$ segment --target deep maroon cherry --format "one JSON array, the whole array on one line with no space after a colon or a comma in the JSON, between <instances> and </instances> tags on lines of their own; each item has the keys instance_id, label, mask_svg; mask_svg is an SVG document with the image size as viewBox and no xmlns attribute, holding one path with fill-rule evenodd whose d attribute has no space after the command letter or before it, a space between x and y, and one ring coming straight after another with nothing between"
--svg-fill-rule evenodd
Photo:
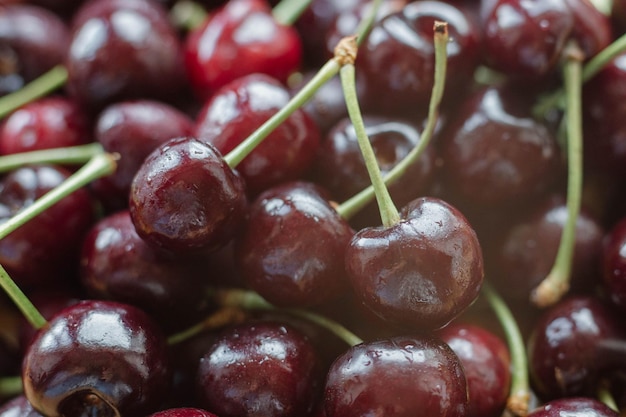
<instances>
[{"instance_id":1,"label":"deep maroon cherry","mask_svg":"<svg viewBox=\"0 0 626 417\"><path fill-rule=\"evenodd\" d=\"M623 219L612 227L607 236L602 247L602 275L604 284L607 289L607 294L613 303L622 309L626 309L626 219Z\"/></svg>"},{"instance_id":2,"label":"deep maroon cherry","mask_svg":"<svg viewBox=\"0 0 626 417\"><path fill-rule=\"evenodd\" d=\"M288 90L275 79L264 74L252 74L238 79L224 86L205 104L198 117L195 134L197 138L212 144L225 156L279 110L291 99ZM313 121L301 110L296 110L238 165L237 169L245 179L250 194L255 195L273 185L286 181L298 179L308 172L320 142L319 132Z\"/></svg>"},{"instance_id":3,"label":"deep maroon cherry","mask_svg":"<svg viewBox=\"0 0 626 417\"><path fill-rule=\"evenodd\" d=\"M600 378L604 375L609 375L611 371L623 370L626 364L624 349L626 345L626 333L619 319L598 299L588 296L577 296L564 299L543 314L536 323L528 343L528 349L530 372L536 392L542 397L548 399L579 395L595 395Z\"/></svg>"},{"instance_id":4,"label":"deep maroon cherry","mask_svg":"<svg viewBox=\"0 0 626 417\"><path fill-rule=\"evenodd\" d=\"M127 208L129 190L134 176L146 157L160 145L173 138L192 135L193 121L182 112L167 104L149 100L137 100L116 103L104 109L100 114L96 122L94 132L94 139L100 143L107 152L118 153L120 156L115 173L93 183L93 187L103 203L109 210Z\"/></svg>"},{"instance_id":5,"label":"deep maroon cherry","mask_svg":"<svg viewBox=\"0 0 626 417\"><path fill-rule=\"evenodd\" d=\"M138 236L128 211L121 211L103 218L94 225L85 238L82 248L80 277L82 285L90 296L99 299L107 299L137 306L157 319L162 327L179 329L202 310L204 298L204 291L209 276L208 263L190 256L175 255L155 249Z\"/></svg>"},{"instance_id":6,"label":"deep maroon cherry","mask_svg":"<svg viewBox=\"0 0 626 417\"><path fill-rule=\"evenodd\" d=\"M496 417L502 415L509 393L511 378L509 350L504 341L493 333L486 329L473 324L452 323L436 334L448 344L459 358L463 366L467 382L469 401L469 411L468 416L475 417Z\"/></svg>"},{"instance_id":7,"label":"deep maroon cherry","mask_svg":"<svg viewBox=\"0 0 626 417\"><path fill-rule=\"evenodd\" d=\"M90 107L99 108L114 101L131 98L145 98L150 97L167 98L180 91L185 82L182 49L178 36L169 20L166 12L159 3L153 0L96 0L85 5L83 9L79 10L74 20L75 25L66 63L69 76L68 89L71 96Z\"/></svg>"},{"instance_id":8,"label":"deep maroon cherry","mask_svg":"<svg viewBox=\"0 0 626 417\"><path fill-rule=\"evenodd\" d=\"M449 346L438 339L407 336L360 344L351 348L337 359L328 372L325 389L324 403L326 417L361 416L409 417L467 416L469 411L466 382L461 362Z\"/></svg>"},{"instance_id":9,"label":"deep maroon cherry","mask_svg":"<svg viewBox=\"0 0 626 417\"><path fill-rule=\"evenodd\" d=\"M26 105L14 112L4 120L0 128L0 154L3 155L36 150L83 145L91 141L91 127L86 115L79 106L66 98L58 97L49 97Z\"/></svg>"},{"instance_id":10,"label":"deep maroon cherry","mask_svg":"<svg viewBox=\"0 0 626 417\"><path fill-rule=\"evenodd\" d=\"M302 57L302 48L300 39L295 29L278 22L272 15L269 4L264 0L237 0L229 2L209 16L205 23L188 34L185 52L185 61L190 80L196 93L206 99L218 89L237 78L254 73L265 73L285 83L289 76L299 68Z\"/></svg>"},{"instance_id":11,"label":"deep maroon cherry","mask_svg":"<svg viewBox=\"0 0 626 417\"><path fill-rule=\"evenodd\" d=\"M601 402L592 397L571 397L554 400L546 403L529 413L527 417L559 417L563 416L574 417L618 417L619 414Z\"/></svg>"},{"instance_id":12,"label":"deep maroon cherry","mask_svg":"<svg viewBox=\"0 0 626 417\"><path fill-rule=\"evenodd\" d=\"M241 227L246 214L247 204L244 182L238 173L228 166L217 149L211 145L191 137L173 139L160 146L148 156L138 171L131 186L129 207L132 220L139 235L152 245L176 252L217 249L230 241Z\"/></svg>"},{"instance_id":13,"label":"deep maroon cherry","mask_svg":"<svg viewBox=\"0 0 626 417\"><path fill-rule=\"evenodd\" d=\"M40 331L25 354L22 374L26 396L36 410L49 417L68 417L91 416L113 417L123 415L140 415L154 411L163 400L169 384L169 369L165 339L160 330L145 313L134 307L118 303L99 301L85 301L64 309L52 318Z\"/></svg>"},{"instance_id":14,"label":"deep maroon cherry","mask_svg":"<svg viewBox=\"0 0 626 417\"><path fill-rule=\"evenodd\" d=\"M450 42L447 48L448 64L446 74L446 91L454 91L456 96L470 85L479 56L478 43L478 31L462 11L451 5L437 1L418 1L407 4L400 12L392 13L375 24L367 38L359 49L359 55L356 62L357 76L363 76L366 84L363 107L375 112L395 115L402 114L413 117L417 114L425 114L432 90L434 77L434 58L433 27L435 20L448 22L448 30L450 34Z\"/></svg>"},{"instance_id":15,"label":"deep maroon cherry","mask_svg":"<svg viewBox=\"0 0 626 417\"><path fill-rule=\"evenodd\" d=\"M31 81L57 65L62 64L67 51L70 38L69 30L59 16L48 10L36 6L15 4L17 5L0 6L0 69L0 96L4 94L19 90L24 84Z\"/></svg>"},{"instance_id":16,"label":"deep maroon cherry","mask_svg":"<svg viewBox=\"0 0 626 417\"><path fill-rule=\"evenodd\" d=\"M531 118L530 108L525 101L517 99L522 95L506 89L490 86L479 91L466 100L441 134L441 150L447 186L473 205L483 208L492 208L496 206L515 206L543 193L559 178L561 165L559 147L552 131L545 125Z\"/></svg>"},{"instance_id":17,"label":"deep maroon cherry","mask_svg":"<svg viewBox=\"0 0 626 417\"><path fill-rule=\"evenodd\" d=\"M262 416L267 417L298 417L310 414L322 381L319 372L319 360L311 342L296 330L284 324L269 322L259 322L245 324L226 330L200 361L197 378L199 397L204 407L222 417Z\"/></svg>"},{"instance_id":18,"label":"deep maroon cherry","mask_svg":"<svg viewBox=\"0 0 626 417\"><path fill-rule=\"evenodd\" d=\"M242 233L237 239L236 262L248 286L272 303L279 306L300 307L314 306L338 297L348 288L344 265L344 253L354 231L328 202L322 190L310 183L297 182L284 184L270 189L260 195L250 206L248 222Z\"/></svg>"},{"instance_id":19,"label":"deep maroon cherry","mask_svg":"<svg viewBox=\"0 0 626 417\"><path fill-rule=\"evenodd\" d=\"M371 227L363 229L355 234L346 251L346 269L356 297L377 316L395 324L419 330L434 330L446 325L474 302L478 295L484 276L482 252L476 234L464 216L455 208L442 200L434 198L419 198L405 206L401 214L402 221L388 227Z\"/></svg>"},{"instance_id":20,"label":"deep maroon cherry","mask_svg":"<svg viewBox=\"0 0 626 417\"><path fill-rule=\"evenodd\" d=\"M217 417L216 415L207 411L195 408L177 408L175 409L170 409L158 412L151 415L148 417Z\"/></svg>"},{"instance_id":21,"label":"deep maroon cherry","mask_svg":"<svg viewBox=\"0 0 626 417\"><path fill-rule=\"evenodd\" d=\"M59 287L72 281L78 268L78 252L84 236L95 219L95 208L93 200L85 189L81 189L64 198L59 202L0 241L0 262L14 280L25 289ZM31 205L34 201L66 180L70 174L67 170L58 167L38 165L20 168L6 175L0 183L0 218L7 219L21 209Z\"/></svg>"},{"instance_id":22,"label":"deep maroon cherry","mask_svg":"<svg viewBox=\"0 0 626 417\"><path fill-rule=\"evenodd\" d=\"M2 405L0 408L0 417L45 417L35 410L33 408L24 395L20 395Z\"/></svg>"}]
</instances>

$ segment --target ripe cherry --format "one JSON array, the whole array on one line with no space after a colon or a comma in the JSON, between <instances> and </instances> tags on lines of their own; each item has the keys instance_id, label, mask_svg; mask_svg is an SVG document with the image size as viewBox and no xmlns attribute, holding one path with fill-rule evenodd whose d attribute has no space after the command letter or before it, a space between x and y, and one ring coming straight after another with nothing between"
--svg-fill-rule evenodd
<instances>
[{"instance_id":1,"label":"ripe cherry","mask_svg":"<svg viewBox=\"0 0 626 417\"><path fill-rule=\"evenodd\" d=\"M546 403L531 412L527 417L560 417L566 415L569 417L618 417L619 414L601 402L593 398L587 397L571 397L554 400Z\"/></svg>"}]
</instances>

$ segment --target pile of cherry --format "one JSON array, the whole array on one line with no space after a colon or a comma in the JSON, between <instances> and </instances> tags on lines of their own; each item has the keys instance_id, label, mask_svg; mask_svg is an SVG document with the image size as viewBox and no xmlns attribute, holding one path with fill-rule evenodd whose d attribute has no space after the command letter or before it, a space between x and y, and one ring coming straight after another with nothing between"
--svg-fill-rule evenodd
<instances>
[{"instance_id":1,"label":"pile of cherry","mask_svg":"<svg viewBox=\"0 0 626 417\"><path fill-rule=\"evenodd\" d=\"M232 1L102 0L0 0L0 282L10 296L0 298L0 417L148 417L332 417L495 416L616 416L626 411L626 327L621 319L626 308L626 200L622 192L626 177L626 56L621 36L626 32L626 1L616 0L602 12L588 0L388 0ZM366 132L383 179L407 156L412 159L399 179L359 199L372 182L357 136ZM87 184L65 192L39 214L7 232L12 220L80 176ZM537 304L537 289L548 276L564 275L554 300ZM435 21L447 23L446 72L436 60ZM356 61L334 58L336 44L359 32ZM358 103L346 90L347 68L355 68ZM432 101L434 84L446 81L442 103ZM347 111L346 102L360 106L365 131L358 130L359 116ZM86 174L94 159L106 162L104 170ZM606 62L594 67L614 47Z\"/></svg>"}]
</instances>

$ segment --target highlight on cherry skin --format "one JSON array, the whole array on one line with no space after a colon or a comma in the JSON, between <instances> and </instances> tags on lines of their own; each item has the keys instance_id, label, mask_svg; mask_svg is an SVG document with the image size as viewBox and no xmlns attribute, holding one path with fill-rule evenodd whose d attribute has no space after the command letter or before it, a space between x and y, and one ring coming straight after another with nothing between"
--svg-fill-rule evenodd
<instances>
[{"instance_id":1,"label":"highlight on cherry skin","mask_svg":"<svg viewBox=\"0 0 626 417\"><path fill-rule=\"evenodd\" d=\"M626 331L621 320L626 302L626 208L625 187L626 1L615 0L0 0L0 365L0 417L484 417L617 416L626 414ZM538 301L538 288L548 289L551 301Z\"/></svg>"}]
</instances>

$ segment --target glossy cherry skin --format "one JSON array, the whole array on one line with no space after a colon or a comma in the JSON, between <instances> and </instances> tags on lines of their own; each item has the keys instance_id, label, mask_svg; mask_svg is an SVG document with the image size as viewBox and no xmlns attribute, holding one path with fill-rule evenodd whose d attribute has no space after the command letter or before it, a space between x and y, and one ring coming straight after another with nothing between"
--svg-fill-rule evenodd
<instances>
[{"instance_id":1,"label":"glossy cherry skin","mask_svg":"<svg viewBox=\"0 0 626 417\"><path fill-rule=\"evenodd\" d=\"M148 156L138 171L131 185L129 210L138 234L151 245L175 252L185 252L197 250L213 250L223 246L231 240L242 225L247 209L247 201L244 182L238 173L228 166L217 149L192 137L172 139L160 146Z\"/></svg>"},{"instance_id":2,"label":"glossy cherry skin","mask_svg":"<svg viewBox=\"0 0 626 417\"><path fill-rule=\"evenodd\" d=\"M328 372L325 388L324 403L326 417L361 416L407 417L466 416L469 410L466 381L461 363L450 347L438 339L422 337L407 336L365 343L354 346L337 358Z\"/></svg>"},{"instance_id":3,"label":"glossy cherry skin","mask_svg":"<svg viewBox=\"0 0 626 417\"><path fill-rule=\"evenodd\" d=\"M608 19L604 16L587 0L534 0L530 1L508 0L495 0L481 3L481 10L485 56L489 65L502 72L519 78L534 79L545 77L555 71L568 42L573 39L577 41L586 57L592 57L611 42L611 34Z\"/></svg>"},{"instance_id":4,"label":"glossy cherry skin","mask_svg":"<svg viewBox=\"0 0 626 417\"><path fill-rule=\"evenodd\" d=\"M184 84L183 56L180 41L165 12L161 5L151 0L99 0L86 4L85 9L77 11L72 38L65 64L68 71L68 91L72 97L92 108L99 109L112 102L132 98L145 98L150 97L167 98L179 91Z\"/></svg>"},{"instance_id":5,"label":"glossy cherry skin","mask_svg":"<svg viewBox=\"0 0 626 417\"><path fill-rule=\"evenodd\" d=\"M529 413L527 417L560 417L565 415L569 417L618 417L619 414L601 402L594 398L580 397L571 397L553 400L543 405Z\"/></svg>"},{"instance_id":6,"label":"glossy cherry skin","mask_svg":"<svg viewBox=\"0 0 626 417\"><path fill-rule=\"evenodd\" d=\"M24 395L20 395L2 405L0 408L0 417L45 417L35 410L33 408Z\"/></svg>"},{"instance_id":7,"label":"glossy cherry skin","mask_svg":"<svg viewBox=\"0 0 626 417\"><path fill-rule=\"evenodd\" d=\"M348 288L344 265L344 252L354 232L348 224L327 201L322 190L310 183L296 182L274 187L261 194L250 206L248 223L237 240L236 251L236 262L247 284L271 303L280 306L297 307L314 306L338 297Z\"/></svg>"},{"instance_id":8,"label":"glossy cherry skin","mask_svg":"<svg viewBox=\"0 0 626 417\"><path fill-rule=\"evenodd\" d=\"M185 63L195 93L206 99L218 89L236 79L252 73L264 73L285 83L289 76L299 68L302 57L302 48L300 39L295 29L277 22L272 15L270 6L265 0L237 0L229 2L208 17L205 23L190 33L187 38L185 50Z\"/></svg>"},{"instance_id":9,"label":"glossy cherry skin","mask_svg":"<svg viewBox=\"0 0 626 417\"><path fill-rule=\"evenodd\" d=\"M463 366L467 384L469 399L469 411L468 416L477 417L496 417L502 415L509 393L509 388L511 380L510 359L508 347L500 337L482 327L476 325L453 322L437 333L438 337L448 344L459 358Z\"/></svg>"},{"instance_id":10,"label":"glossy cherry skin","mask_svg":"<svg viewBox=\"0 0 626 417\"><path fill-rule=\"evenodd\" d=\"M434 75L434 58L433 27L435 20L448 22L450 41L447 48L448 64L446 75L446 91L461 92L470 85L479 56L478 43L478 32L471 21L457 7L438 1L421 1L408 3L400 12L392 13L375 24L370 33L359 49L359 55L356 62L357 76L364 77L366 86L363 104L364 108L380 113L397 115L402 114L413 117L417 114L425 114L432 90Z\"/></svg>"},{"instance_id":11,"label":"glossy cherry skin","mask_svg":"<svg viewBox=\"0 0 626 417\"><path fill-rule=\"evenodd\" d=\"M225 331L210 350L203 357L198 368L197 383L200 400L207 410L214 412L221 417L298 417L310 414L318 390L322 384L317 354L308 340L296 330L284 324L272 322L246 323Z\"/></svg>"},{"instance_id":12,"label":"glossy cherry skin","mask_svg":"<svg viewBox=\"0 0 626 417\"><path fill-rule=\"evenodd\" d=\"M534 210L527 218L511 227L505 234L502 242L496 246L500 249L494 254L496 266L493 281L503 295L520 300L528 300L532 291L549 273L554 263L567 217L566 199L561 196L554 196L547 199ZM601 243L604 236L604 231L598 220L583 210L577 218L575 228L575 241L570 288L576 292L589 291L594 284L600 269Z\"/></svg>"},{"instance_id":13,"label":"glossy cherry skin","mask_svg":"<svg viewBox=\"0 0 626 417\"><path fill-rule=\"evenodd\" d=\"M195 408L177 408L175 409L170 409L158 412L151 415L148 417L217 417L216 415L207 411Z\"/></svg>"},{"instance_id":14,"label":"glossy cherry skin","mask_svg":"<svg viewBox=\"0 0 626 417\"><path fill-rule=\"evenodd\" d=\"M57 65L62 64L68 48L70 37L69 31L64 22L52 12L40 7L16 4L17 5L0 6L0 60L0 96L4 94L19 90L24 84L31 81Z\"/></svg>"},{"instance_id":15,"label":"glossy cherry skin","mask_svg":"<svg viewBox=\"0 0 626 417\"><path fill-rule=\"evenodd\" d=\"M0 127L0 151L2 155L45 149L82 145L91 141L91 127L86 114L74 103L66 98L58 97L51 97L39 100L26 105L17 110L5 119Z\"/></svg>"},{"instance_id":16,"label":"glossy cherry skin","mask_svg":"<svg viewBox=\"0 0 626 417\"><path fill-rule=\"evenodd\" d=\"M531 117L530 107L519 101L515 92L490 86L474 94L464 102L441 134L441 155L444 162L444 174L447 186L462 198L481 208L499 206L512 207L545 192L559 177L561 165L559 147L553 133L547 126L536 121Z\"/></svg>"},{"instance_id":17,"label":"glossy cherry skin","mask_svg":"<svg viewBox=\"0 0 626 417\"><path fill-rule=\"evenodd\" d=\"M626 342L626 333L619 319L599 300L589 296L572 296L561 301L542 315L536 322L528 343L528 352L530 373L535 390L542 398L549 399L567 396L586 395L594 395L600 377L624 368L626 361L624 354L624 346Z\"/></svg>"},{"instance_id":18,"label":"glossy cherry skin","mask_svg":"<svg viewBox=\"0 0 626 417\"><path fill-rule=\"evenodd\" d=\"M614 304L619 306L623 311L626 307L626 220L624 218L611 228L605 239L602 249L602 275L604 284L607 290L607 295Z\"/></svg>"},{"instance_id":19,"label":"glossy cherry skin","mask_svg":"<svg viewBox=\"0 0 626 417\"><path fill-rule=\"evenodd\" d=\"M128 196L133 178L146 157L160 145L173 138L191 135L194 124L190 117L173 107L165 103L151 100L138 100L115 103L109 106L100 113L96 121L94 131L94 139L99 142L106 151L120 154L115 173L96 181L92 185L103 204L111 211L126 208L128 204Z\"/></svg>"},{"instance_id":20,"label":"glossy cherry skin","mask_svg":"<svg viewBox=\"0 0 626 417\"><path fill-rule=\"evenodd\" d=\"M92 298L107 299L137 306L157 319L161 326L168 329L175 328L179 329L183 326L202 309L207 278L209 274L207 262L202 262L194 257L175 255L155 249L138 236L128 211L121 211L101 219L91 229L85 238L82 245L80 278L83 287Z\"/></svg>"},{"instance_id":21,"label":"glossy cherry skin","mask_svg":"<svg viewBox=\"0 0 626 417\"><path fill-rule=\"evenodd\" d=\"M238 79L221 88L205 105L198 116L195 134L197 138L212 144L225 156L279 110L286 105L290 98L289 91L275 79L263 74L252 74ZM316 125L303 111L297 110L281 124L236 167L244 178L250 194L255 196L261 191L281 182L299 179L309 170L320 142L320 136Z\"/></svg>"},{"instance_id":22,"label":"glossy cherry skin","mask_svg":"<svg viewBox=\"0 0 626 417\"><path fill-rule=\"evenodd\" d=\"M363 229L355 234L348 247L345 254L346 269L356 297L377 316L398 325L422 331L434 330L446 325L474 302L478 295L484 276L482 252L477 236L465 218L458 210L442 200L435 198L417 198L402 209L400 222L388 227L371 227Z\"/></svg>"},{"instance_id":23,"label":"glossy cherry skin","mask_svg":"<svg viewBox=\"0 0 626 417\"><path fill-rule=\"evenodd\" d=\"M14 280L24 289L60 287L72 281L78 266L78 250L85 234L95 219L94 203L86 189L80 189L63 199L47 210L16 230L0 241L0 262ZM67 170L52 166L34 165L20 168L6 175L0 184L0 218L7 219L18 211L30 205L37 199L65 181L71 175Z\"/></svg>"},{"instance_id":24,"label":"glossy cherry skin","mask_svg":"<svg viewBox=\"0 0 626 417\"><path fill-rule=\"evenodd\" d=\"M165 339L160 330L146 314L137 308L124 304L100 301L84 301L60 311L41 329L25 354L22 373L25 395L36 410L49 417L67 417L91 415L106 416L139 415L154 411L163 399L169 384L169 369Z\"/></svg>"}]
</instances>

